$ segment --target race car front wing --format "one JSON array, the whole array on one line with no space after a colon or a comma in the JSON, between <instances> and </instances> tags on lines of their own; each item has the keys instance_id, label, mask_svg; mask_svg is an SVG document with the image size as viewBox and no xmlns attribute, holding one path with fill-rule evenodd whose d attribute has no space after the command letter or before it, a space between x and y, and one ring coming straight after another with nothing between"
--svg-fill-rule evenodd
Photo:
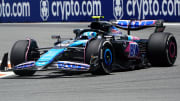
<instances>
[{"instance_id":1,"label":"race car front wing","mask_svg":"<svg viewBox=\"0 0 180 101\"><path fill-rule=\"evenodd\" d=\"M55 67L54 69L62 70L73 71L89 71L90 67L90 66L89 64L81 63L66 61L58 61L56 62L55 62L48 66L48 68L51 68ZM38 71L45 70L47 69L43 67L39 67L35 65L35 61L31 61L27 62L14 66L13 70L34 70Z\"/></svg>"}]
</instances>

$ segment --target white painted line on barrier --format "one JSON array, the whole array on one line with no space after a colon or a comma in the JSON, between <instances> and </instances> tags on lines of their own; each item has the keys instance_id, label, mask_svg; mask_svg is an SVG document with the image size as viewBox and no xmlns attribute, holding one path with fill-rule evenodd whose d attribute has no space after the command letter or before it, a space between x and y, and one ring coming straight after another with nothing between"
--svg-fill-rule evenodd
<instances>
[{"instance_id":1,"label":"white painted line on barrier","mask_svg":"<svg viewBox=\"0 0 180 101\"><path fill-rule=\"evenodd\" d=\"M63 25L63 24L67 25L70 24L68 25L75 24L90 24L90 22L54 22L56 23L49 22L45 22L47 23L0 23L0 25Z\"/></svg>"},{"instance_id":2,"label":"white painted line on barrier","mask_svg":"<svg viewBox=\"0 0 180 101\"><path fill-rule=\"evenodd\" d=\"M180 26L180 23L164 23L164 25L173 26Z\"/></svg>"},{"instance_id":3,"label":"white painted line on barrier","mask_svg":"<svg viewBox=\"0 0 180 101\"><path fill-rule=\"evenodd\" d=\"M49 22L45 23L0 23L0 25L64 25L62 24L66 25L70 24L69 25L73 24L71 25L76 24L82 24L82 25L86 24L90 24L90 22L59 22L51 23L53 22ZM164 25L173 26L180 26L180 23L176 22L178 23L164 23Z\"/></svg>"}]
</instances>

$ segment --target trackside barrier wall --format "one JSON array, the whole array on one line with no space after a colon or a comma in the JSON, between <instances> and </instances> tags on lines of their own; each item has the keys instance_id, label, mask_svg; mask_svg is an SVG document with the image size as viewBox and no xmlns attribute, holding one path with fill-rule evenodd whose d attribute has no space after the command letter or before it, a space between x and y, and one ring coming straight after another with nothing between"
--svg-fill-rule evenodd
<instances>
[{"instance_id":1,"label":"trackside barrier wall","mask_svg":"<svg viewBox=\"0 0 180 101\"><path fill-rule=\"evenodd\" d=\"M91 16L100 15L106 16L104 20L123 19L163 19L167 22L180 22L180 0L0 0L0 22L61 22L92 21Z\"/></svg>"}]
</instances>

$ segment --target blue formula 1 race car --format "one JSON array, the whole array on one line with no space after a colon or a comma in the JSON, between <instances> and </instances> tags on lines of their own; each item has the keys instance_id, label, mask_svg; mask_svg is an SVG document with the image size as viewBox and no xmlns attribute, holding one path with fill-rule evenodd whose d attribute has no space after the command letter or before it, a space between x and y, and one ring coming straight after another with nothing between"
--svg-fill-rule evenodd
<instances>
[{"instance_id":1,"label":"blue formula 1 race car","mask_svg":"<svg viewBox=\"0 0 180 101\"><path fill-rule=\"evenodd\" d=\"M16 75L23 76L28 76L33 75L37 71L53 69L62 71L63 72L70 71L91 72L92 74L99 75L110 74L114 67L118 68L129 69L136 69L143 68L147 66L172 66L176 60L177 54L177 45L176 40L173 34L167 32L163 32L165 28L163 25L163 21L159 20L119 20L110 22L104 21L100 21L101 16L96 16L93 18L97 18L97 20L92 22L89 26L89 29L75 29L74 32L76 36L74 39L62 41L60 36L52 36L52 38L56 38L57 42L55 43L54 47L50 48L38 48L36 41L32 39L22 40L17 41L13 46L11 52L10 56L10 60L13 70ZM137 37L129 35L131 30L138 30L143 29L148 27L155 27L155 32L147 39L141 39ZM119 29L123 29L127 30L127 34L123 34Z\"/></svg>"}]
</instances>

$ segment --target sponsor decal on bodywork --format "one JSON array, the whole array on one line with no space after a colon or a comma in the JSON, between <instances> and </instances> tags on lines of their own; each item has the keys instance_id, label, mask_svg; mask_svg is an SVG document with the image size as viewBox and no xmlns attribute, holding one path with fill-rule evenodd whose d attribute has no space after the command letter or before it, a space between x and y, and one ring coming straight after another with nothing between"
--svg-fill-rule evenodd
<instances>
[{"instance_id":1,"label":"sponsor decal on bodywork","mask_svg":"<svg viewBox=\"0 0 180 101\"><path fill-rule=\"evenodd\" d=\"M79 63L67 61L58 61L57 64L57 68L61 70L67 70L80 71L88 71L90 69L90 65L82 63Z\"/></svg>"},{"instance_id":2,"label":"sponsor decal on bodywork","mask_svg":"<svg viewBox=\"0 0 180 101\"><path fill-rule=\"evenodd\" d=\"M135 42L130 41L129 44L125 50L125 52L128 52L129 53L128 57L130 58L134 58L138 57L139 53L139 48L137 43Z\"/></svg>"}]
</instances>

